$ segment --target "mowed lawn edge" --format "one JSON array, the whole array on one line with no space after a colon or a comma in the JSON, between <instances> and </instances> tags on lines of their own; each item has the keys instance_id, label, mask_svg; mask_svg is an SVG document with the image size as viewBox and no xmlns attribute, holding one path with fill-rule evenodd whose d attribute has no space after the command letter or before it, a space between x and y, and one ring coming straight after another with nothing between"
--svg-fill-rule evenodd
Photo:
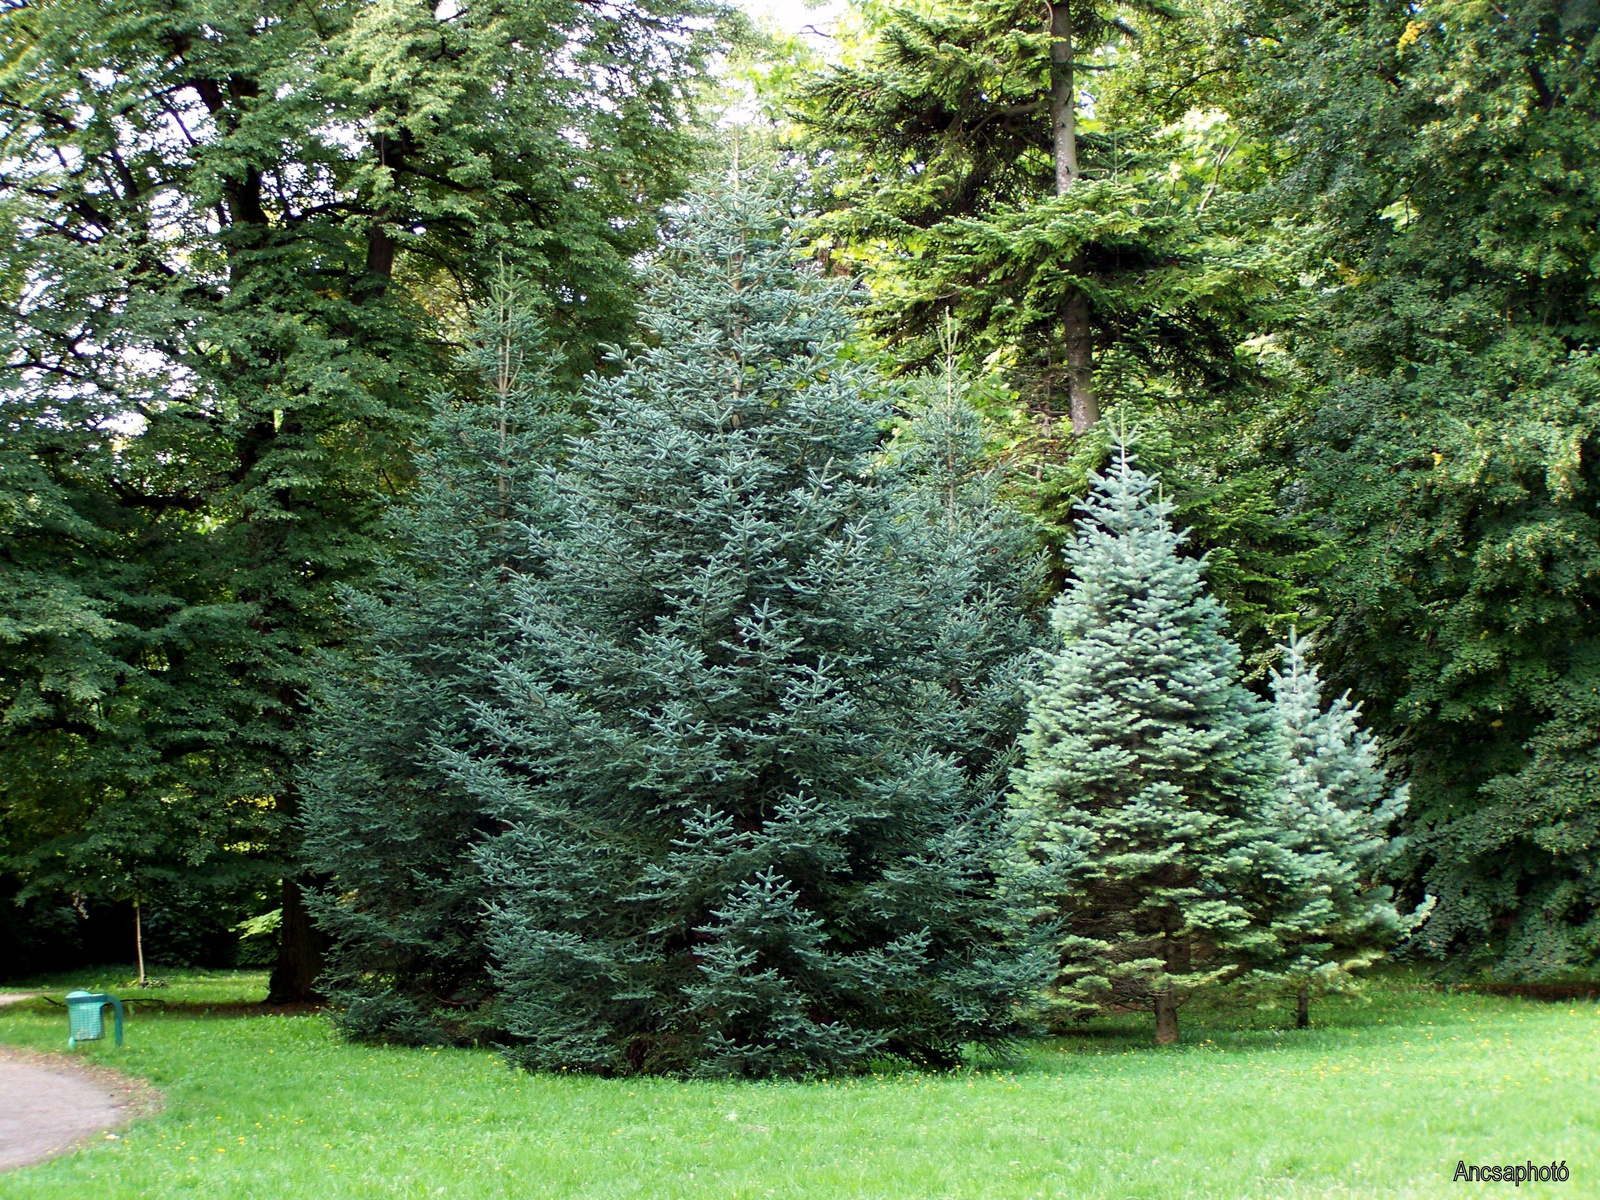
<instances>
[{"instance_id":1,"label":"mowed lawn edge","mask_svg":"<svg viewBox=\"0 0 1600 1200\"><path fill-rule=\"evenodd\" d=\"M983 1067L942 1074L901 1073L802 1083L712 1083L527 1074L509 1069L494 1051L356 1046L340 1041L323 1014L240 1016L238 1004L259 998L260 976L186 973L158 992L168 1011L141 1007L130 1020L125 1050L101 1042L79 1053L148 1080L163 1092L166 1109L76 1153L0 1177L5 1200L149 1197L285 1200L358 1197L1152 1197L1429 1197L1496 1193L1503 1185L1453 1182L1455 1164L1566 1161L1572 1177L1556 1194L1600 1196L1600 1010L1592 1001L1541 1002L1440 990L1401 975L1373 982L1362 997L1320 1001L1310 1031L1289 1030L1287 1012L1224 1007L1186 1010L1184 1043L1161 1051L1148 1044L1147 1018L1102 1024L1076 1036L1031 1044ZM65 1050L65 1015L37 1000L0 1011L0 1042Z\"/></svg>"}]
</instances>

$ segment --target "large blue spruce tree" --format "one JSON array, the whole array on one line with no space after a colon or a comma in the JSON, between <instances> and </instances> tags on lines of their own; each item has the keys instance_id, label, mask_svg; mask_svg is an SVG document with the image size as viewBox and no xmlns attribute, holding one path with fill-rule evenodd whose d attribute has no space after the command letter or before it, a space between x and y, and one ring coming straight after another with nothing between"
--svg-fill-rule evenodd
<instances>
[{"instance_id":1,"label":"large blue spruce tree","mask_svg":"<svg viewBox=\"0 0 1600 1200\"><path fill-rule=\"evenodd\" d=\"M649 339L586 389L592 431L575 443L554 482L558 520L537 549L545 569L521 580L493 696L475 707L480 745L446 756L453 779L502 830L475 852L487 883L501 1027L519 1060L533 1067L710 1075L800 1075L852 1069L885 1054L937 1065L1013 1032L1017 1001L1039 982L1037 960L1016 953L990 878L1003 833L999 799L1032 629L1025 608L1036 573L1027 532L994 514L992 488L928 444L960 449L963 433L937 413L913 426L898 455L882 453L890 411L873 371L849 352L851 289L821 276L797 251L791 215L770 186L744 184L705 189L676 228L642 312Z\"/></svg>"}]
</instances>

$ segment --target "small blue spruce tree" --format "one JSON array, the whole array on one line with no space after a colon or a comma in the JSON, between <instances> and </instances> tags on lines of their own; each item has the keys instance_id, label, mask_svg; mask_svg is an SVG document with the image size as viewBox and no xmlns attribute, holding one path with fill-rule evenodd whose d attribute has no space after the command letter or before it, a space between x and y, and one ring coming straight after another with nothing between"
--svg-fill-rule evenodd
<instances>
[{"instance_id":1,"label":"small blue spruce tree","mask_svg":"<svg viewBox=\"0 0 1600 1200\"><path fill-rule=\"evenodd\" d=\"M1113 1005L1153 1010L1158 1043L1177 1040L1179 1005L1197 989L1235 977L1259 956L1272 954L1276 935L1253 895L1254 846L1264 837L1260 816L1275 770L1270 711L1240 684L1239 651L1229 638L1223 608L1204 591L1203 561L1180 553L1185 538L1170 525L1171 504L1159 495L1157 480L1138 470L1125 439L1081 506L1076 538L1064 552L1071 575L1051 617L1060 645L1033 694L1014 799L1017 866L1011 884L1036 921L1058 928L1059 971L1049 997L1070 1015L1086 1015Z\"/></svg>"},{"instance_id":2,"label":"small blue spruce tree","mask_svg":"<svg viewBox=\"0 0 1600 1200\"><path fill-rule=\"evenodd\" d=\"M1406 810L1408 787L1394 785L1385 771L1377 741L1359 723L1359 710L1345 694L1323 704L1321 681L1305 641L1293 633L1282 648L1281 670L1271 672L1275 721L1281 741L1279 775L1262 815L1269 843L1260 856L1265 866L1259 877L1276 885L1261 899L1276 915L1275 961L1257 967L1257 979L1271 986L1287 980L1297 993L1297 1026L1308 1026L1312 990L1346 985L1352 971L1366 966L1427 917L1431 900L1409 915L1396 910L1392 889L1381 882L1382 869L1402 845L1390 832Z\"/></svg>"}]
</instances>

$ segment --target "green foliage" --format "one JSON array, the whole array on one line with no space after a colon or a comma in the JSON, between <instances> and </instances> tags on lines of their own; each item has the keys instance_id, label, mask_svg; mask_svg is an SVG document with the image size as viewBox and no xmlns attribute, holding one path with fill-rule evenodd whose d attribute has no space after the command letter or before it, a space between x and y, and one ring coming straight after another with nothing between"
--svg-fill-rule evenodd
<instances>
[{"instance_id":1,"label":"green foliage","mask_svg":"<svg viewBox=\"0 0 1600 1200\"><path fill-rule=\"evenodd\" d=\"M530 539L550 520L545 468L557 459L572 421L551 382L558 365L545 348L543 325L509 278L502 278L478 311L457 372L474 390L436 395L410 504L390 517L396 552L372 589L345 593L351 634L346 655L328 658L329 673L315 691L311 757L302 770L306 865L328 882L312 906L330 942L323 985L346 1032L422 1043L472 1033L480 1025L487 982L481 932L484 887L468 851L488 830L481 810L440 765L443 754L470 750L476 742L471 707L492 697L496 655L512 641L508 591L515 577L539 567Z\"/></svg>"},{"instance_id":2,"label":"green foliage","mask_svg":"<svg viewBox=\"0 0 1600 1200\"><path fill-rule=\"evenodd\" d=\"M716 191L668 250L638 351L635 263L660 249L661 214L705 149L692 127L710 54L740 23L711 0L516 0L487 10L400 0L149 5L43 0L0 13L0 774L0 892L45 913L73 896L248 918L284 876L283 941L303 938L299 836L326 883L312 903L336 942L330 979L348 1032L425 1043L513 1027L524 1061L608 1070L802 1074L860 1064L882 1050L933 1063L1003 1036L1028 966L988 889L1042 579L1037 538L1062 544L1066 646L1036 704L1022 815L1038 909L1071 917L1062 1004L1160 1000L1251 965L1264 977L1326 975L1407 929L1378 876L1439 899L1423 942L1518 977L1591 973L1600 962L1596 763L1600 748L1600 371L1596 367L1598 9L1587 1L1220 0L1065 4L863 0L831 66L792 39L732 67L783 130L740 135L799 176L785 198ZM1328 677L1357 697L1412 787L1402 843L1372 742L1291 645L1287 674L1270 671L1286 629L1317 630ZM1083 573L1108 569L1125 534L1172 608L1113 618ZM1169 489L1148 511L1130 500L1148 483L1092 424L1102 406L1141 428L1141 467ZM1194 678L1112 644L1148 618L1176 629ZM1258 755L1263 712L1239 688L1271 677L1289 749L1281 773ZM1201 786L1160 755L1214 734L1215 778ZM871 350L845 343L850 272L866 281ZM1153 748L1090 720L1098 703L1163 730ZM1071 536L1077 504L1094 514L1126 523ZM869 352L906 378L892 390L864 364ZM1147 713L1141 686L1183 702Z\"/></svg>"},{"instance_id":3,"label":"green foliage","mask_svg":"<svg viewBox=\"0 0 1600 1200\"><path fill-rule=\"evenodd\" d=\"M1053 609L1052 624L1062 643L1032 696L1016 793L1017 890L1039 918L1060 922L1060 968L1053 1000L1071 1013L1086 1014L1112 1004L1154 1008L1160 1037L1176 1037L1175 1005L1195 990L1228 979L1254 959L1273 958L1301 918L1297 907L1262 904L1256 843L1271 838L1262 816L1276 768L1270 713L1239 683L1239 652L1228 637L1221 607L1203 588L1202 561L1179 553L1184 538L1169 524L1173 505L1157 495L1157 480L1135 468L1126 442L1082 506L1077 538L1065 552L1072 575Z\"/></svg>"},{"instance_id":4,"label":"green foliage","mask_svg":"<svg viewBox=\"0 0 1600 1200\"><path fill-rule=\"evenodd\" d=\"M449 12L421 2L108 4L52 0L4 9L0 90L0 292L6 297L3 545L8 622L0 629L4 850L38 882L121 895L196 871L281 870L294 852L292 765L304 750L304 692L315 680L315 651L340 637L339 586L368 577L382 545L381 513L410 480L410 448L430 393L451 371L448 342L500 259L545 286L551 322L578 368L631 328L632 256L653 245L660 202L675 193L697 145L686 120L720 9L694 0L643 0L600 8L571 0L528 0Z\"/></svg>"},{"instance_id":5,"label":"green foliage","mask_svg":"<svg viewBox=\"0 0 1600 1200\"><path fill-rule=\"evenodd\" d=\"M1323 706L1321 681L1303 639L1292 635L1282 650L1282 670L1272 671L1275 724L1282 741L1280 772L1262 814L1271 840L1262 875L1286 901L1290 928L1281 934L1277 962L1258 965L1258 978L1290 981L1297 987L1342 985L1349 971L1362 968L1427 918L1431 899L1405 918L1395 908L1392 889L1380 880L1400 847L1390 831L1406 810L1408 786L1393 787L1384 769L1376 740L1357 723L1359 711L1345 693Z\"/></svg>"},{"instance_id":6,"label":"green foliage","mask_svg":"<svg viewBox=\"0 0 1600 1200\"><path fill-rule=\"evenodd\" d=\"M1376 0L1358 4L1245 4L1240 58L1251 129L1281 147L1278 196L1288 217L1307 226L1322 309L1301 356L1329 387L1299 453L1298 501L1327 531L1339 557L1322 581L1330 617L1323 643L1331 676L1363 698L1376 726L1404 755L1411 774L1415 870L1440 904L1425 933L1433 944L1524 975L1587 970L1594 966L1592 798L1554 786L1551 768L1593 737L1586 699L1596 685L1600 392L1596 361L1596 61L1600 16L1592 5L1564 3L1410 5Z\"/></svg>"},{"instance_id":7,"label":"green foliage","mask_svg":"<svg viewBox=\"0 0 1600 1200\"><path fill-rule=\"evenodd\" d=\"M1551 712L1524 748L1529 758L1516 773L1498 776L1483 787L1481 805L1451 828L1452 842L1439 841L1440 868L1429 875L1480 929L1507 912L1514 914L1503 944L1500 971L1519 977L1560 977L1589 971L1600 958L1600 883L1596 876L1595 848L1600 839L1600 663L1588 650L1543 697ZM1499 879L1483 880L1484 857L1500 868ZM1512 880L1523 885L1519 894L1508 890Z\"/></svg>"},{"instance_id":8,"label":"green foliage","mask_svg":"<svg viewBox=\"0 0 1600 1200\"><path fill-rule=\"evenodd\" d=\"M842 256L865 267L874 292L872 326L905 361L927 361L945 313L956 314L973 356L1003 364L1043 412L1057 411L1066 363L1060 314L1069 294L1087 294L1097 356L1116 351L1198 390L1248 375L1233 347L1253 330L1254 305L1277 285L1280 266L1267 242L1240 240L1230 205L1214 202L1220 174L1174 172L1175 163L1215 155L1218 131L1166 126L1141 114L1124 127L1085 118L1078 139L1082 180L1057 196L1049 104L1051 72L1048 12L1043 6L992 0L980 4L874 7L846 61L799 89L794 108L811 145L824 152L832 205L820 232ZM1169 13L1162 4L1071 5L1085 88L1102 91L1097 75L1115 67L1148 22L1159 26Z\"/></svg>"},{"instance_id":9,"label":"green foliage","mask_svg":"<svg viewBox=\"0 0 1600 1200\"><path fill-rule=\"evenodd\" d=\"M1278 497L1293 479L1287 434L1305 404L1307 388L1274 331L1293 326L1302 308L1287 237L1249 195L1262 184L1270 156L1217 106L1234 98L1229 74L1214 69L1216 19L1201 12L1174 19L1164 6L1071 5L1079 56L1077 133L1080 179L1057 196L1051 150L1049 37L1043 8L995 4L869 6L841 64L794 89L801 146L817 154L817 186L827 209L814 235L834 260L860 267L873 291L869 322L898 365L920 367L937 352L937 334L952 313L960 321L964 359L1011 390L1008 457L1035 482L1018 496L1065 540L1091 471L1105 466L1107 437L1071 437L1062 414L1068 369L1061 312L1071 294L1086 295L1100 408L1140 427L1143 461L1164 480L1240 642L1253 678L1263 678L1288 627L1317 625L1315 578L1326 562L1325 541L1309 518L1287 515Z\"/></svg>"},{"instance_id":10,"label":"green foliage","mask_svg":"<svg viewBox=\"0 0 1600 1200\"><path fill-rule=\"evenodd\" d=\"M277 872L259 853L280 832L263 761L282 748L259 694L238 685L252 657L246 609L220 594L204 535L183 505L141 504L124 481L161 470L164 449L121 433L113 406L30 388L7 396L0 425L0 582L5 614L0 620L0 863L22 877L21 901L40 893L77 892L100 901L212 889L217 897L265 885Z\"/></svg>"},{"instance_id":11,"label":"green foliage","mask_svg":"<svg viewBox=\"0 0 1600 1200\"><path fill-rule=\"evenodd\" d=\"M969 1043L996 1044L1016 1029L1015 1003L1038 981L1037 961L1008 947L1009 919L993 894L989 873L1001 837L1000 796L1033 629L1023 605L1038 582L1027 531L994 511L986 480L964 460L972 424L937 414L913 425L894 464L879 455L890 410L871 367L846 353L851 292L802 265L791 214L763 184L711 187L693 197L643 309L650 340L584 389L593 424L554 479L559 520L538 543L544 568L517 581L513 641L496 664L494 697L477 707L478 747L445 757L454 778L501 830L475 852L487 881L501 1025L519 1062L592 1071L768 1076L856 1070L885 1053L922 1063L952 1064Z\"/></svg>"},{"instance_id":12,"label":"green foliage","mask_svg":"<svg viewBox=\"0 0 1600 1200\"><path fill-rule=\"evenodd\" d=\"M1297 483L1292 440L1307 403L1295 378L1284 370L1280 350L1263 350L1263 372L1289 376L1266 387L1233 393L1175 396L1159 380L1143 384L1129 378L1118 355L1102 360L1102 380L1116 373L1130 398L1115 413L1113 423L1137 428L1142 467L1158 478L1191 554L1205 556L1207 586L1223 605L1231 635L1243 652L1246 679L1263 682L1279 656L1278 644L1291 628L1317 629L1324 620L1318 581L1331 564L1330 538L1313 513L1292 508ZM1053 545L1062 546L1072 537L1074 509L1089 489L1089 474L1106 466L1114 433L1106 428L1072 440L1042 436L1015 404L1015 393L1004 390L994 405L997 423L1011 432L1011 441L997 451L1019 465L1014 501L1042 518Z\"/></svg>"}]
</instances>

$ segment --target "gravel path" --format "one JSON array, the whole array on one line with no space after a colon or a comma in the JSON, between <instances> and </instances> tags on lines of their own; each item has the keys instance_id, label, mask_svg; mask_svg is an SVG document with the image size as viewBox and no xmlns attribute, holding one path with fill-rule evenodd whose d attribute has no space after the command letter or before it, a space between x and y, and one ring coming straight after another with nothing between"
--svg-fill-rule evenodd
<instances>
[{"instance_id":1,"label":"gravel path","mask_svg":"<svg viewBox=\"0 0 1600 1200\"><path fill-rule=\"evenodd\" d=\"M159 1106L159 1095L149 1085L106 1068L91 1066L63 1055L47 1054L0 1044L0 1171L34 1163L71 1149Z\"/></svg>"}]
</instances>

